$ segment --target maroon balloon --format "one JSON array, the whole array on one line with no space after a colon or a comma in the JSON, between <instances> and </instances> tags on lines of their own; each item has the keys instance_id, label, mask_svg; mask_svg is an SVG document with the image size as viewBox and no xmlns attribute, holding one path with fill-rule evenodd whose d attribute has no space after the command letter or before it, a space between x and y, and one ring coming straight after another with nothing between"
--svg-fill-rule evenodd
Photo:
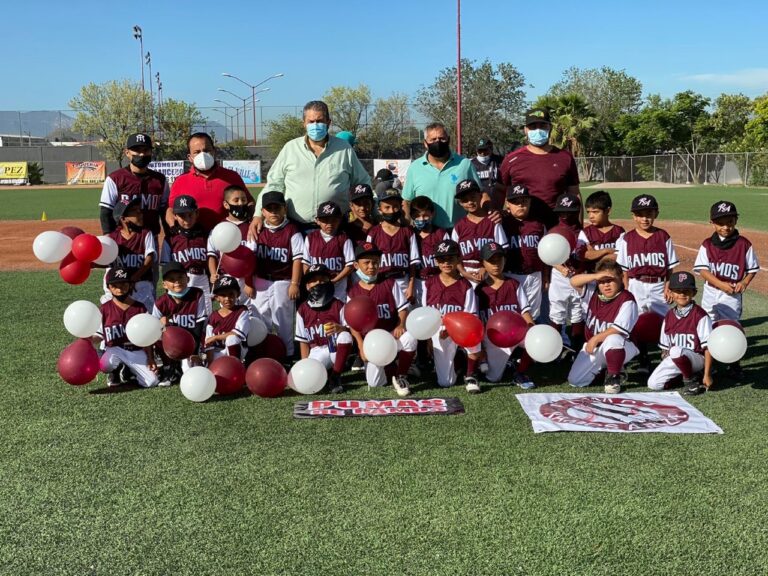
<instances>
[{"instance_id":1,"label":"maroon balloon","mask_svg":"<svg viewBox=\"0 0 768 576\"><path fill-rule=\"evenodd\" d=\"M254 252L245 246L239 245L234 251L227 253L222 256L221 263L222 268L229 274L238 278L244 278L252 275L255 269L256 260Z\"/></svg>"},{"instance_id":2,"label":"maroon balloon","mask_svg":"<svg viewBox=\"0 0 768 576\"><path fill-rule=\"evenodd\" d=\"M528 329L528 325L524 318L518 313L510 311L500 311L493 314L488 320L486 326L486 332L490 341L495 345L502 348L513 347L521 343L524 339Z\"/></svg>"},{"instance_id":3,"label":"maroon balloon","mask_svg":"<svg viewBox=\"0 0 768 576\"><path fill-rule=\"evenodd\" d=\"M99 371L99 357L91 342L87 339L78 339L63 350L60 355L57 362L57 370L62 379L72 385L83 385L93 381Z\"/></svg>"},{"instance_id":4,"label":"maroon balloon","mask_svg":"<svg viewBox=\"0 0 768 576\"><path fill-rule=\"evenodd\" d=\"M560 235L566 238L570 246L571 251L575 250L577 243L577 237L571 229L564 225L558 224L548 231L550 233L555 233Z\"/></svg>"},{"instance_id":5,"label":"maroon balloon","mask_svg":"<svg viewBox=\"0 0 768 576\"><path fill-rule=\"evenodd\" d=\"M268 334L264 341L255 347L250 347L246 355L246 365L260 358L270 358L279 362L285 360L287 353L285 345L278 335L272 334Z\"/></svg>"},{"instance_id":6,"label":"maroon balloon","mask_svg":"<svg viewBox=\"0 0 768 576\"><path fill-rule=\"evenodd\" d=\"M246 385L252 394L265 398L273 398L281 395L286 388L288 376L283 366L275 360L270 358L261 358L256 360L248 367L245 377Z\"/></svg>"},{"instance_id":7,"label":"maroon balloon","mask_svg":"<svg viewBox=\"0 0 768 576\"><path fill-rule=\"evenodd\" d=\"M631 340L637 344L657 344L659 341L663 320L663 316L651 311L640 314L630 336Z\"/></svg>"},{"instance_id":8,"label":"maroon balloon","mask_svg":"<svg viewBox=\"0 0 768 576\"><path fill-rule=\"evenodd\" d=\"M191 333L185 329L177 326L167 326L163 333L161 340L163 350L168 357L174 360L182 360L187 358L195 352L196 345L195 340Z\"/></svg>"},{"instance_id":9,"label":"maroon balloon","mask_svg":"<svg viewBox=\"0 0 768 576\"><path fill-rule=\"evenodd\" d=\"M242 362L237 358L230 356L221 356L212 362L209 366L209 368L216 378L216 393L223 395L228 395L235 394L243 388L245 380L245 368Z\"/></svg>"},{"instance_id":10,"label":"maroon balloon","mask_svg":"<svg viewBox=\"0 0 768 576\"><path fill-rule=\"evenodd\" d=\"M59 268L60 275L63 280L69 284L76 285L82 284L88 279L91 269L91 263L79 260L70 252L61 262Z\"/></svg>"},{"instance_id":11,"label":"maroon balloon","mask_svg":"<svg viewBox=\"0 0 768 576\"><path fill-rule=\"evenodd\" d=\"M478 317L467 312L453 312L443 316L443 325L451 339L459 346L467 348L476 346L482 342L484 332L483 325Z\"/></svg>"},{"instance_id":12,"label":"maroon balloon","mask_svg":"<svg viewBox=\"0 0 768 576\"><path fill-rule=\"evenodd\" d=\"M358 296L350 299L345 305L343 311L345 320L349 326L361 334L365 334L375 328L378 318L376 305L368 296Z\"/></svg>"},{"instance_id":13,"label":"maroon balloon","mask_svg":"<svg viewBox=\"0 0 768 576\"><path fill-rule=\"evenodd\" d=\"M78 227L74 226L67 226L60 229L60 232L71 238L73 240L80 235L85 234L85 231Z\"/></svg>"},{"instance_id":14,"label":"maroon balloon","mask_svg":"<svg viewBox=\"0 0 768 576\"><path fill-rule=\"evenodd\" d=\"M728 325L733 326L737 328L744 333L745 333L742 325L738 321L726 319L721 319L713 322L713 329L722 326Z\"/></svg>"},{"instance_id":15,"label":"maroon balloon","mask_svg":"<svg viewBox=\"0 0 768 576\"><path fill-rule=\"evenodd\" d=\"M90 263L99 258L102 251L102 245L98 238L95 235L84 233L73 239L71 250L72 255L79 260Z\"/></svg>"}]
</instances>

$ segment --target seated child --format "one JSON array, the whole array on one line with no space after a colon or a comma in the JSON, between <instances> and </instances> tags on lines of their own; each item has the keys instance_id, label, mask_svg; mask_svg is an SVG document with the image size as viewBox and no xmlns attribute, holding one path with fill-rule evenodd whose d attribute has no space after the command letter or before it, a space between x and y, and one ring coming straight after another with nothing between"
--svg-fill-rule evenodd
<instances>
[{"instance_id":1,"label":"seated child","mask_svg":"<svg viewBox=\"0 0 768 576\"><path fill-rule=\"evenodd\" d=\"M206 329L206 337L204 343L208 363L223 355L231 356L242 360L247 350L247 338L250 327L250 318L246 306L238 304L240 289L236 278L227 275L223 275L218 278L213 288L213 294L215 299L221 307L210 315Z\"/></svg>"},{"instance_id":2,"label":"seated child","mask_svg":"<svg viewBox=\"0 0 768 576\"><path fill-rule=\"evenodd\" d=\"M318 229L308 231L304 240L302 262L305 273L311 265L322 264L332 273L332 282L335 288L335 297L343 302L346 298L348 278L354 269L354 247L352 242L340 228L342 216L341 208L335 202L323 202L318 207L316 218Z\"/></svg>"}]
</instances>

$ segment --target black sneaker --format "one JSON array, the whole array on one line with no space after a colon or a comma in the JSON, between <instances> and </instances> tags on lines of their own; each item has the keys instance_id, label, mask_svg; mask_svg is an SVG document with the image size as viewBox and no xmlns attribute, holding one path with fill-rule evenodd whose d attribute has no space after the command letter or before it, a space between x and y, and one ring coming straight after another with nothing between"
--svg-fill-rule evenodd
<instances>
[{"instance_id":1,"label":"black sneaker","mask_svg":"<svg viewBox=\"0 0 768 576\"><path fill-rule=\"evenodd\" d=\"M705 392L706 388L701 384L697 378L685 379L684 377L683 382L683 394L687 396L699 395Z\"/></svg>"},{"instance_id":2,"label":"black sneaker","mask_svg":"<svg viewBox=\"0 0 768 576\"><path fill-rule=\"evenodd\" d=\"M604 382L604 392L607 394L619 394L622 390L622 379L620 374L611 375L607 373Z\"/></svg>"},{"instance_id":3,"label":"black sneaker","mask_svg":"<svg viewBox=\"0 0 768 576\"><path fill-rule=\"evenodd\" d=\"M116 387L121 385L124 383L121 379L121 372L123 367L122 363L119 367L107 374L107 387Z\"/></svg>"},{"instance_id":4,"label":"black sneaker","mask_svg":"<svg viewBox=\"0 0 768 576\"><path fill-rule=\"evenodd\" d=\"M356 356L353 362L351 367L351 371L355 372L364 371L365 369L365 363L362 358L358 355L359 356Z\"/></svg>"},{"instance_id":5,"label":"black sneaker","mask_svg":"<svg viewBox=\"0 0 768 576\"><path fill-rule=\"evenodd\" d=\"M339 374L331 373L328 378L328 386L330 393L335 394L341 394L345 391L343 386L341 383Z\"/></svg>"}]
</instances>

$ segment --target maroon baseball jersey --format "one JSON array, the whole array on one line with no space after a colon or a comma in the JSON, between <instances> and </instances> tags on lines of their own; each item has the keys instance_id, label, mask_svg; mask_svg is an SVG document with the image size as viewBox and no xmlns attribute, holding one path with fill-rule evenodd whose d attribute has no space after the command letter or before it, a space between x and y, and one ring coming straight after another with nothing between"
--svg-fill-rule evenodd
<instances>
[{"instance_id":1,"label":"maroon baseball jersey","mask_svg":"<svg viewBox=\"0 0 768 576\"><path fill-rule=\"evenodd\" d=\"M126 238L122 235L120 227L107 235L114 240L118 246L118 256L111 266L118 266L135 270L141 268L144 264L146 256L151 253L156 254L154 238L149 229L143 229L139 232L134 234L131 238ZM151 267L142 276L140 280L147 281L153 280Z\"/></svg>"},{"instance_id":2,"label":"maroon baseball jersey","mask_svg":"<svg viewBox=\"0 0 768 576\"><path fill-rule=\"evenodd\" d=\"M436 264L435 257L435 250L437 245L444 240L449 238L447 231L441 228L435 228L424 238L417 232L415 236L420 256L420 264L419 277L423 279L439 273L439 269Z\"/></svg>"},{"instance_id":3,"label":"maroon baseball jersey","mask_svg":"<svg viewBox=\"0 0 768 576\"><path fill-rule=\"evenodd\" d=\"M345 266L354 266L354 254L352 250L351 243L345 255L345 246L350 242L346 234L341 232L327 240L319 229L308 231L304 241L304 249L302 262L308 266L315 264L323 264L335 275L342 271Z\"/></svg>"},{"instance_id":4,"label":"maroon baseball jersey","mask_svg":"<svg viewBox=\"0 0 768 576\"><path fill-rule=\"evenodd\" d=\"M303 248L303 238L296 225L290 221L285 225L273 230L263 227L257 238L256 255L257 262L256 267L258 277L271 281L290 280L292 276L292 265L294 260L302 258Z\"/></svg>"},{"instance_id":5,"label":"maroon baseball jersey","mask_svg":"<svg viewBox=\"0 0 768 576\"><path fill-rule=\"evenodd\" d=\"M523 275L543 271L545 266L538 256L538 243L546 233L546 229L543 223L531 219L519 220L507 214L502 220L502 225L507 236L509 244L506 261L506 271L514 274Z\"/></svg>"},{"instance_id":6,"label":"maroon baseball jersey","mask_svg":"<svg viewBox=\"0 0 768 576\"><path fill-rule=\"evenodd\" d=\"M367 241L368 234L371 229L363 230L362 226L360 226L353 221L349 221L344 224L343 231L352 242L354 247Z\"/></svg>"},{"instance_id":7,"label":"maroon baseball jersey","mask_svg":"<svg viewBox=\"0 0 768 576\"><path fill-rule=\"evenodd\" d=\"M608 231L603 232L596 226L590 225L583 228L580 233L579 239L588 245L594 250L615 249L617 239L625 232L623 227L614 224ZM596 265L596 261L585 261L585 270L589 272L593 272Z\"/></svg>"},{"instance_id":8,"label":"maroon baseball jersey","mask_svg":"<svg viewBox=\"0 0 768 576\"><path fill-rule=\"evenodd\" d=\"M189 230L185 230L175 226L169 230L169 235L166 240L168 246L170 250L170 259L183 265L187 272L193 274L202 274L206 273L207 267L207 240L206 235L202 228L196 226Z\"/></svg>"},{"instance_id":9,"label":"maroon baseball jersey","mask_svg":"<svg viewBox=\"0 0 768 576\"><path fill-rule=\"evenodd\" d=\"M209 236L207 243L207 255L215 257L219 262L219 266L218 271L220 275L226 274L234 277L238 277L226 268L225 263L222 263L222 255L220 251L216 249L212 241L211 236ZM247 241L247 237L250 225L250 221L246 221L234 222L230 221L231 223L236 225L240 231L241 235L241 246L245 246L252 250L254 248L253 244Z\"/></svg>"},{"instance_id":10,"label":"maroon baseball jersey","mask_svg":"<svg viewBox=\"0 0 768 576\"><path fill-rule=\"evenodd\" d=\"M634 297L629 290L622 290L613 300L606 302L601 301L596 289L592 288L584 295L588 298L587 319L585 329L585 336L587 340L611 327L620 330L625 336L629 336L637 320L638 312L637 305Z\"/></svg>"},{"instance_id":11,"label":"maroon baseball jersey","mask_svg":"<svg viewBox=\"0 0 768 576\"><path fill-rule=\"evenodd\" d=\"M110 173L105 181L100 200L100 206L112 210L116 204L137 197L141 199L141 207L144 219L144 225L156 236L160 230L160 219L164 217L164 211L167 201L165 194L167 188L165 175L150 169L144 174L134 174L128 166Z\"/></svg>"},{"instance_id":12,"label":"maroon baseball jersey","mask_svg":"<svg viewBox=\"0 0 768 576\"><path fill-rule=\"evenodd\" d=\"M451 239L458 243L461 250L463 263L466 267L473 268L477 268L481 266L480 252L482 247L486 244L494 241L506 248L506 238L502 238L500 232L490 218L486 217L475 223L465 216L456 223L451 234Z\"/></svg>"},{"instance_id":13,"label":"maroon baseball jersey","mask_svg":"<svg viewBox=\"0 0 768 576\"><path fill-rule=\"evenodd\" d=\"M390 235L383 229L381 224L377 224L369 230L367 241L372 243L382 251L379 274L401 277L407 274L411 264L418 264L419 260L416 247L416 243L413 230L408 227L400 227L394 235Z\"/></svg>"},{"instance_id":14,"label":"maroon baseball jersey","mask_svg":"<svg viewBox=\"0 0 768 576\"><path fill-rule=\"evenodd\" d=\"M140 348L130 342L126 334L126 326L129 320L137 315L147 313L147 310L143 303L135 301L125 310L121 309L114 300L110 300L100 306L102 318L102 326L97 334L103 338L106 347L118 347L128 350L134 351Z\"/></svg>"},{"instance_id":15,"label":"maroon baseball jersey","mask_svg":"<svg viewBox=\"0 0 768 576\"><path fill-rule=\"evenodd\" d=\"M711 319L702 307L694 303L689 313L683 317L678 316L674 307L665 316L659 343L660 348L667 350L673 346L687 349L699 354L703 354L712 328Z\"/></svg>"},{"instance_id":16,"label":"maroon baseball jersey","mask_svg":"<svg viewBox=\"0 0 768 576\"><path fill-rule=\"evenodd\" d=\"M167 293L159 297L155 302L152 314L158 318L167 318L167 325L176 326L191 330L195 328L198 322L206 320L205 296L200 288L190 287L185 295L177 301Z\"/></svg>"},{"instance_id":17,"label":"maroon baseball jersey","mask_svg":"<svg viewBox=\"0 0 768 576\"><path fill-rule=\"evenodd\" d=\"M375 328L385 330L390 332L398 326L399 322L399 311L408 308L408 302L400 296L400 291L396 288L395 279L389 278L376 283L371 290L367 290L362 287L360 283L353 284L348 291L347 297L348 301L357 296L367 296L376 304L377 310L378 321ZM400 300L398 307L398 300Z\"/></svg>"},{"instance_id":18,"label":"maroon baseball jersey","mask_svg":"<svg viewBox=\"0 0 768 576\"><path fill-rule=\"evenodd\" d=\"M628 274L630 278L637 278L643 276L665 278L668 271L679 264L669 233L661 229L657 229L649 238L644 238L638 234L636 230L629 231L616 241L617 262Z\"/></svg>"},{"instance_id":19,"label":"maroon baseball jersey","mask_svg":"<svg viewBox=\"0 0 768 576\"><path fill-rule=\"evenodd\" d=\"M247 339L247 334L240 328L243 322L248 323L248 310L246 306L240 305L236 305L232 310L230 314L224 317L220 314L220 310L215 311L209 316L207 334L212 335L219 335L234 331L236 335L243 340ZM225 348L225 342L220 340L213 343L212 346L218 348Z\"/></svg>"},{"instance_id":20,"label":"maroon baseball jersey","mask_svg":"<svg viewBox=\"0 0 768 576\"><path fill-rule=\"evenodd\" d=\"M704 240L697 256L694 267L694 271L708 270L719 280L730 283L740 282L748 274L758 272L760 268L751 243L747 238L740 235L729 249L715 246L710 237Z\"/></svg>"},{"instance_id":21,"label":"maroon baseball jersey","mask_svg":"<svg viewBox=\"0 0 768 576\"><path fill-rule=\"evenodd\" d=\"M441 280L439 275L429 277L425 281L422 299L422 305L438 308L443 316L448 313L463 311L473 314L477 314L477 300L471 283L462 277L448 287Z\"/></svg>"},{"instance_id":22,"label":"maroon baseball jersey","mask_svg":"<svg viewBox=\"0 0 768 576\"><path fill-rule=\"evenodd\" d=\"M344 303L335 298L328 307L321 309L312 308L305 302L300 305L297 311L295 335L296 341L309 344L310 348L328 345L328 339L325 334L324 325L330 322L342 324L341 313Z\"/></svg>"},{"instance_id":23,"label":"maroon baseball jersey","mask_svg":"<svg viewBox=\"0 0 768 576\"><path fill-rule=\"evenodd\" d=\"M585 242L579 240L582 231L582 227L578 220L574 221L565 216L561 215L558 219L557 227L567 229L573 234L576 239L576 247L573 249L569 258L564 265L577 273L583 272L585 268L586 264L584 260L584 256L587 246Z\"/></svg>"},{"instance_id":24,"label":"maroon baseball jersey","mask_svg":"<svg viewBox=\"0 0 768 576\"><path fill-rule=\"evenodd\" d=\"M530 307L525 299L525 293L521 290L518 282L512 278L504 279L503 283L497 290L485 283L482 283L475 288L478 303L479 315L481 320L486 323L490 317L497 312L506 311L521 313L529 311Z\"/></svg>"}]
</instances>

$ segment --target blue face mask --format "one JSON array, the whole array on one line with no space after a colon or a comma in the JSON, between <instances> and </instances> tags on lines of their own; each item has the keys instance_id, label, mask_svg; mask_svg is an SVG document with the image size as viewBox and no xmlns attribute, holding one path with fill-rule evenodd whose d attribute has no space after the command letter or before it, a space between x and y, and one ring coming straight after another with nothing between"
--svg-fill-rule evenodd
<instances>
[{"instance_id":1,"label":"blue face mask","mask_svg":"<svg viewBox=\"0 0 768 576\"><path fill-rule=\"evenodd\" d=\"M179 292L174 292L170 290L168 290L168 294L173 297L177 298L181 298L185 296L189 291L190 287L188 285L183 291Z\"/></svg>"},{"instance_id":2,"label":"blue face mask","mask_svg":"<svg viewBox=\"0 0 768 576\"><path fill-rule=\"evenodd\" d=\"M421 231L425 229L431 224L431 220L427 219L415 219L413 220L413 224L414 228L418 231Z\"/></svg>"},{"instance_id":3,"label":"blue face mask","mask_svg":"<svg viewBox=\"0 0 768 576\"><path fill-rule=\"evenodd\" d=\"M328 132L328 125L324 123L309 123L306 128L308 137L312 140L316 142L321 141L327 136Z\"/></svg>"},{"instance_id":4,"label":"blue face mask","mask_svg":"<svg viewBox=\"0 0 768 576\"><path fill-rule=\"evenodd\" d=\"M376 278L375 274L374 276L370 276L364 273L360 270L356 270L356 274L360 280L370 284L375 283Z\"/></svg>"},{"instance_id":5,"label":"blue face mask","mask_svg":"<svg viewBox=\"0 0 768 576\"><path fill-rule=\"evenodd\" d=\"M527 133L527 138L530 143L535 146L541 146L546 144L549 138L549 131L544 129L532 129Z\"/></svg>"}]
</instances>

